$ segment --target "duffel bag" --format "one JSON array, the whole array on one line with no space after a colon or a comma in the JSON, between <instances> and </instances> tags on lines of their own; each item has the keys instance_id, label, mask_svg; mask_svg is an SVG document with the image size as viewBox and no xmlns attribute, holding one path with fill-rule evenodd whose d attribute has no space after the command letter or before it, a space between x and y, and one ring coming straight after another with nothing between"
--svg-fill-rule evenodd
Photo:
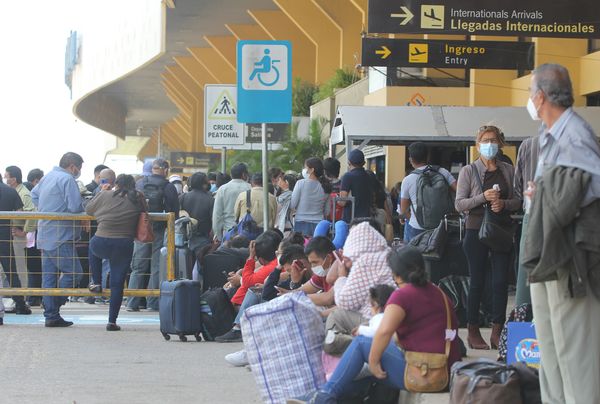
<instances>
[{"instance_id":1,"label":"duffel bag","mask_svg":"<svg viewBox=\"0 0 600 404\"><path fill-rule=\"evenodd\" d=\"M522 404L519 377L516 371L511 367L505 364L486 359L480 359L472 362L457 362L452 366L451 373L450 404L480 404L499 403Z\"/></svg>"}]
</instances>

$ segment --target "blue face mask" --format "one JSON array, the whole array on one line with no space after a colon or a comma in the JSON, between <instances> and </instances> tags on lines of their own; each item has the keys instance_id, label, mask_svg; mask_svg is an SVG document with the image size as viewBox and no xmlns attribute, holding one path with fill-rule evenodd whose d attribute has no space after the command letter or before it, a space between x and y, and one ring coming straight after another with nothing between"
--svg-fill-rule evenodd
<instances>
[{"instance_id":1,"label":"blue face mask","mask_svg":"<svg viewBox=\"0 0 600 404\"><path fill-rule=\"evenodd\" d=\"M492 143L480 143L479 147L479 151L482 157L483 157L488 160L495 158L497 154L499 149L498 144Z\"/></svg>"},{"instance_id":2,"label":"blue face mask","mask_svg":"<svg viewBox=\"0 0 600 404\"><path fill-rule=\"evenodd\" d=\"M213 184L211 184L210 188L210 192L214 193L215 192L217 191L217 186L214 182Z\"/></svg>"}]
</instances>

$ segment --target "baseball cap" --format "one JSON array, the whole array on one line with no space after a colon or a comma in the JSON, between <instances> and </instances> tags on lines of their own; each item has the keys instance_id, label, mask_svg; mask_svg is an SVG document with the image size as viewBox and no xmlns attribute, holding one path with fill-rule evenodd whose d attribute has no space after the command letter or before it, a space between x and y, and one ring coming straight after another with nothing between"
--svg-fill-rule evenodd
<instances>
[{"instance_id":1,"label":"baseball cap","mask_svg":"<svg viewBox=\"0 0 600 404\"><path fill-rule=\"evenodd\" d=\"M348 160L353 164L357 165L364 164L365 161L363 152L361 150L355 149L349 153L349 155Z\"/></svg>"}]
</instances>

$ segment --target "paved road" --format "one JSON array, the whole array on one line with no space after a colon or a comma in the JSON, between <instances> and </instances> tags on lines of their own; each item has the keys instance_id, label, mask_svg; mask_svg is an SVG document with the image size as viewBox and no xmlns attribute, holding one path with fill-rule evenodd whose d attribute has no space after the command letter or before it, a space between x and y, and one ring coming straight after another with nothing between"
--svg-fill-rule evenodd
<instances>
[{"instance_id":1,"label":"paved road","mask_svg":"<svg viewBox=\"0 0 600 404\"><path fill-rule=\"evenodd\" d=\"M76 325L66 329L52 329L43 327L43 317L37 308L31 316L5 315L5 326L0 327L2 346L0 353L3 375L0 379L0 403L103 404L201 403L212 404L230 403L241 404L261 402L252 374L249 369L231 367L222 359L225 355L242 348L242 344L197 343L193 342L181 343L175 338L168 342L163 339L159 331L157 313L140 312L132 313L122 312L119 322L124 330L111 333L104 330L108 306L70 303L62 310L64 318L75 320ZM448 394L430 394L416 397L404 403L439 404L448 403ZM470 351L468 355L494 357L496 352ZM489 330L484 330L484 336L489 339ZM465 337L465 330L460 330L461 337Z\"/></svg>"},{"instance_id":2,"label":"paved road","mask_svg":"<svg viewBox=\"0 0 600 404\"><path fill-rule=\"evenodd\" d=\"M78 323L67 329L44 328L38 308L32 316L5 315L5 325L0 328L2 346L0 353L3 375L0 379L0 403L59 403L63 404L122 403L140 404L157 403L261 403L251 372L244 368L233 368L222 359L225 355L241 348L243 344L228 344L187 342L183 344L177 340L165 341L159 332L157 313L123 313L122 332L105 332L107 306L94 306L70 303L63 311L64 318L72 318Z\"/></svg>"}]
</instances>

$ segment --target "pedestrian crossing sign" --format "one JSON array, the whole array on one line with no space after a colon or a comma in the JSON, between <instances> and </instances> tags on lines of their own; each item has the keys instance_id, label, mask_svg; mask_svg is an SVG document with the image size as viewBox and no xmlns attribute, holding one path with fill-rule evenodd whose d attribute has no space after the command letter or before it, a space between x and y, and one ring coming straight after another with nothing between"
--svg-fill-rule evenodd
<instances>
[{"instance_id":1,"label":"pedestrian crossing sign","mask_svg":"<svg viewBox=\"0 0 600 404\"><path fill-rule=\"evenodd\" d=\"M236 86L232 84L226 85L219 85L207 84L204 89L204 144L208 146L225 147L230 147L236 145L240 146L245 144L244 131L244 125L237 121L238 108L237 107L237 90Z\"/></svg>"},{"instance_id":2,"label":"pedestrian crossing sign","mask_svg":"<svg viewBox=\"0 0 600 404\"><path fill-rule=\"evenodd\" d=\"M237 120L237 108L235 104L235 100L227 89L225 89L220 93L218 97L215 101L210 110L209 119Z\"/></svg>"}]
</instances>

